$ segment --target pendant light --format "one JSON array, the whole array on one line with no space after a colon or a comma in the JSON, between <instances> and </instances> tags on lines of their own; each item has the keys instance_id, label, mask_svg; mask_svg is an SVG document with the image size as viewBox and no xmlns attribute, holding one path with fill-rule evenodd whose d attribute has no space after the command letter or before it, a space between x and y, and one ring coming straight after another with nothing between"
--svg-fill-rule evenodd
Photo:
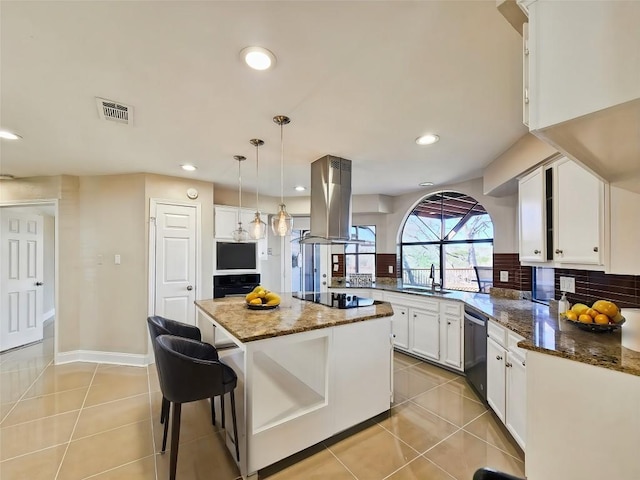
<instances>
[{"instance_id":1,"label":"pendant light","mask_svg":"<svg viewBox=\"0 0 640 480\"><path fill-rule=\"evenodd\" d=\"M241 162L247 159L246 157L238 155L234 156L234 158L238 163L238 180L239 186L238 227L232 233L232 237L234 241L239 242L244 242L249 239L249 235L247 231L242 227L241 215L242 203L242 191L241 168Z\"/></svg>"},{"instance_id":2,"label":"pendant light","mask_svg":"<svg viewBox=\"0 0 640 480\"><path fill-rule=\"evenodd\" d=\"M267 228L266 223L262 221L259 209L259 192L258 194L260 180L259 173L259 147L263 145L264 141L260 139L251 139L249 143L256 147L256 176L257 180L256 187L256 210L254 219L249 226L249 230L251 238L256 240L265 239Z\"/></svg>"},{"instance_id":3,"label":"pendant light","mask_svg":"<svg viewBox=\"0 0 640 480\"><path fill-rule=\"evenodd\" d=\"M283 126L290 123L289 117L282 115L278 115L273 118L273 121L280 126L281 134L280 142L281 140L281 196L280 209L277 215L273 216L271 220L271 224L274 234L283 237L291 234L293 225L293 221L291 215L286 211L286 207L284 203L284 154L283 131Z\"/></svg>"}]
</instances>

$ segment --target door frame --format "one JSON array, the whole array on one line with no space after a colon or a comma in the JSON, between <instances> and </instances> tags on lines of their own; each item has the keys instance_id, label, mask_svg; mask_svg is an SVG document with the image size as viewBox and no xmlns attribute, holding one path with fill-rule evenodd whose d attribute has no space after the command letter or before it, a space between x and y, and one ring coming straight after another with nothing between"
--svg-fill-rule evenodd
<instances>
[{"instance_id":1,"label":"door frame","mask_svg":"<svg viewBox=\"0 0 640 480\"><path fill-rule=\"evenodd\" d=\"M54 210L54 312L55 319L54 324L54 364L58 356L59 348L59 319L58 315L59 309L59 220L59 200L54 198L51 199L17 200L7 201L0 201L0 208L9 207L49 206L53 206Z\"/></svg>"},{"instance_id":2,"label":"door frame","mask_svg":"<svg viewBox=\"0 0 640 480\"><path fill-rule=\"evenodd\" d=\"M195 208L196 215L195 262L196 260L195 299L204 298L199 295L199 290L202 284L201 277L202 270L201 265L202 250L201 227L201 203L189 202L182 202L168 199L150 198L149 219L148 225L149 231L149 251L148 262L149 266L148 275L149 280L148 289L148 316L153 315L155 311L156 275L156 222L157 206L161 204L166 205ZM152 352L152 347L149 340L149 352ZM197 310L196 312L195 324L197 325Z\"/></svg>"}]
</instances>

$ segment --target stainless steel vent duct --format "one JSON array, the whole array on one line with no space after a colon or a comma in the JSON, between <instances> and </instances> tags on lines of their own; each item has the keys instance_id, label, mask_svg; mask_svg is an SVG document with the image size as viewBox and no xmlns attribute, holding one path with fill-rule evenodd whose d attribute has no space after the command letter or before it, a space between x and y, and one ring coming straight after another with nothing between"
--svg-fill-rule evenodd
<instances>
[{"instance_id":1,"label":"stainless steel vent duct","mask_svg":"<svg viewBox=\"0 0 640 480\"><path fill-rule=\"evenodd\" d=\"M352 212L351 191L351 171L352 161L329 155L327 155L311 163L311 189L310 232L301 242L306 243L343 243L350 240Z\"/></svg>"}]
</instances>

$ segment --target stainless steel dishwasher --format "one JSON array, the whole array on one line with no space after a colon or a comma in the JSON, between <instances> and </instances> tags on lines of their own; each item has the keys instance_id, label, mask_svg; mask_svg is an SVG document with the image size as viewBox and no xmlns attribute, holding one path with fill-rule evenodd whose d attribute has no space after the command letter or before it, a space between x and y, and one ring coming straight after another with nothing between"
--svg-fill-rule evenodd
<instances>
[{"instance_id":1,"label":"stainless steel dishwasher","mask_svg":"<svg viewBox=\"0 0 640 480\"><path fill-rule=\"evenodd\" d=\"M464 351L464 369L467 381L470 385L483 400L486 401L487 363L487 328L488 316L473 309L465 306L464 319Z\"/></svg>"}]
</instances>

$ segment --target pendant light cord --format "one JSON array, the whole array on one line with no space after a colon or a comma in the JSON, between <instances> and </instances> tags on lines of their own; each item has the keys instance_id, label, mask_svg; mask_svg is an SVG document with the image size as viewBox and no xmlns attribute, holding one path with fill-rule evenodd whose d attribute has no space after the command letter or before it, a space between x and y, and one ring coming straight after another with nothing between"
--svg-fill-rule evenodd
<instances>
[{"instance_id":1,"label":"pendant light cord","mask_svg":"<svg viewBox=\"0 0 640 480\"><path fill-rule=\"evenodd\" d=\"M283 126L282 122L280 126L281 128L281 205L284 204L283 196L284 186L284 153L283 132Z\"/></svg>"},{"instance_id":2,"label":"pendant light cord","mask_svg":"<svg viewBox=\"0 0 640 480\"><path fill-rule=\"evenodd\" d=\"M256 142L256 180L256 212L259 212L259 203L258 205L259 197L259 181L260 183L259 174L259 143Z\"/></svg>"}]
</instances>

